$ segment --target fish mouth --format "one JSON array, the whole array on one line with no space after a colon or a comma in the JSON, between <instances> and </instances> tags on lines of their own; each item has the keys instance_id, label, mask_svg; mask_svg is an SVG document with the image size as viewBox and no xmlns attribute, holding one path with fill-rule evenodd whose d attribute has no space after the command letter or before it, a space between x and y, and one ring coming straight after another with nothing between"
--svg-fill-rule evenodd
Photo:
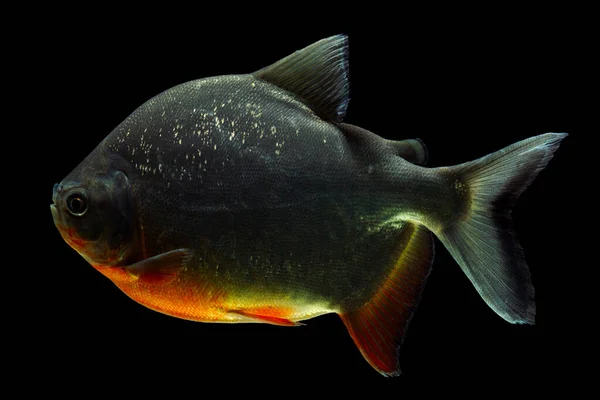
<instances>
[{"instance_id":1,"label":"fish mouth","mask_svg":"<svg viewBox=\"0 0 600 400\"><path fill-rule=\"evenodd\" d=\"M59 216L58 211L55 205L56 204L51 204L50 207L52 215L54 221L57 226L59 225Z\"/></svg>"},{"instance_id":2,"label":"fish mouth","mask_svg":"<svg viewBox=\"0 0 600 400\"><path fill-rule=\"evenodd\" d=\"M58 228L61 223L61 217L57 207L57 204L58 198L63 189L62 190L62 185L59 184L59 183L55 183L53 188L52 199L52 203L50 206L51 211L54 222Z\"/></svg>"}]
</instances>

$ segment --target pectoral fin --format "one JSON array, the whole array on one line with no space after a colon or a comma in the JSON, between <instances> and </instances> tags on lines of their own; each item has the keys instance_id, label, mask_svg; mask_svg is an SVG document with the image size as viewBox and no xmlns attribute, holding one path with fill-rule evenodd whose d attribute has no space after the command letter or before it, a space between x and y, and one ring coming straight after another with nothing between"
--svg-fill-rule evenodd
<instances>
[{"instance_id":1,"label":"pectoral fin","mask_svg":"<svg viewBox=\"0 0 600 400\"><path fill-rule=\"evenodd\" d=\"M192 258L194 254L191 249L182 248L164 253L138 262L126 267L125 270L131 275L147 283L160 284L164 284L170 282L177 276L178 272L185 268L187 264Z\"/></svg>"}]
</instances>

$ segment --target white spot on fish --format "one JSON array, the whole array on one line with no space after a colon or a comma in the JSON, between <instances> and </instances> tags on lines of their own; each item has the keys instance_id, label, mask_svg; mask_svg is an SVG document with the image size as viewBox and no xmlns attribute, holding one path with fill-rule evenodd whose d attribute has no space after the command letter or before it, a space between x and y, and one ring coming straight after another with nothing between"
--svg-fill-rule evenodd
<instances>
[{"instance_id":1,"label":"white spot on fish","mask_svg":"<svg viewBox=\"0 0 600 400\"><path fill-rule=\"evenodd\" d=\"M260 106L255 104L247 103L246 106L247 111L249 112L251 116L255 118L259 118L262 114L262 111Z\"/></svg>"},{"instance_id":2,"label":"white spot on fish","mask_svg":"<svg viewBox=\"0 0 600 400\"><path fill-rule=\"evenodd\" d=\"M272 134L274 134L278 131L277 130L275 126L271 126L271 127L270 129Z\"/></svg>"},{"instance_id":3,"label":"white spot on fish","mask_svg":"<svg viewBox=\"0 0 600 400\"><path fill-rule=\"evenodd\" d=\"M179 142L178 142L180 146L182 143L182 139L179 139Z\"/></svg>"}]
</instances>

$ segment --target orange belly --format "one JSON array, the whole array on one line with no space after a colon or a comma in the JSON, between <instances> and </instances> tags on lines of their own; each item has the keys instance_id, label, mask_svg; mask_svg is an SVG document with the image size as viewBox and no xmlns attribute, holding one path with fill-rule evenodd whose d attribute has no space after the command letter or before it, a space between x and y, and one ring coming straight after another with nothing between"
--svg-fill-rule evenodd
<instances>
[{"instance_id":1,"label":"orange belly","mask_svg":"<svg viewBox=\"0 0 600 400\"><path fill-rule=\"evenodd\" d=\"M137 302L151 309L174 317L201 322L210 322L233 323L250 322L269 323L279 325L295 325L296 321L310 318L334 311L323 304L315 304L309 300L304 301L292 300L288 297L280 295L270 295L263 293L248 294L242 295L234 291L208 284L201 284L194 280L178 277L169 283L161 284L147 283L128 273L122 268L93 266L100 272L116 284L124 293Z\"/></svg>"}]
</instances>

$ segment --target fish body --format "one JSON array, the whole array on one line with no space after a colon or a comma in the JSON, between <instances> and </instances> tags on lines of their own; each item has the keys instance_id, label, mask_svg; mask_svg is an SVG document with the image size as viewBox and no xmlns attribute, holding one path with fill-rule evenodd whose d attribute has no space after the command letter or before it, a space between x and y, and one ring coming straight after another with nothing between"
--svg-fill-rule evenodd
<instances>
[{"instance_id":1,"label":"fish body","mask_svg":"<svg viewBox=\"0 0 600 400\"><path fill-rule=\"evenodd\" d=\"M212 77L181 84L158 95L138 108L97 146L95 150L54 189L52 214L62 237L93 266L137 302L162 313L190 320L206 322L259 322L290 326L325 313L338 313L367 361L383 375L398 375L397 351L431 269L434 233L450 251L487 303L508 322L534 323L533 289L520 246L510 234L510 208L520 193L551 158L564 134L548 134L528 139L479 160L452 167L426 168L427 148L419 140L389 141L359 127L342 123L348 101L347 38L334 35L253 74Z\"/></svg>"}]
</instances>

